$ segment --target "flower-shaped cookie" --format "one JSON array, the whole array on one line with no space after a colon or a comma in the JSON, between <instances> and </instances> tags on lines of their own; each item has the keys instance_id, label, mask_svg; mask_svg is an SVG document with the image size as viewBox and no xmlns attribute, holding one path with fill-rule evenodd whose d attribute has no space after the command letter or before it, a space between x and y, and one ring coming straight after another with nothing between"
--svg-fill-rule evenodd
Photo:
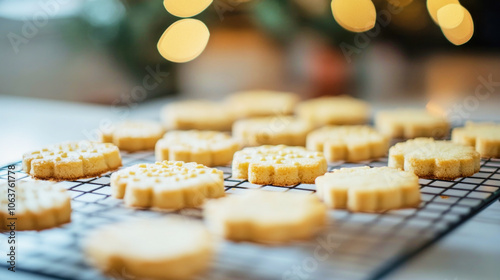
<instances>
[{"instance_id":1,"label":"flower-shaped cookie","mask_svg":"<svg viewBox=\"0 0 500 280\"><path fill-rule=\"evenodd\" d=\"M347 209L357 212L372 212L411 207L416 207L420 202L420 186L416 175L410 172L388 167L380 167L376 168L364 167L338 169L317 178L316 180L317 194L329 207L337 209Z\"/></svg>"},{"instance_id":2,"label":"flower-shaped cookie","mask_svg":"<svg viewBox=\"0 0 500 280\"><path fill-rule=\"evenodd\" d=\"M452 132L452 141L456 143L472 146L480 153L482 157L489 157L500 158L500 124L490 123L478 123L468 122L465 127L459 128L455 128Z\"/></svg>"},{"instance_id":3,"label":"flower-shaped cookie","mask_svg":"<svg viewBox=\"0 0 500 280\"><path fill-rule=\"evenodd\" d=\"M326 224L326 207L314 196L305 194L273 192L253 190L241 195L234 195L208 202L205 208L204 215L211 230L217 234L234 241L249 241L263 243L280 243L311 238Z\"/></svg>"},{"instance_id":4,"label":"flower-shaped cookie","mask_svg":"<svg viewBox=\"0 0 500 280\"><path fill-rule=\"evenodd\" d=\"M246 148L235 153L232 166L232 174L234 178L243 179L248 179L251 183L258 184L270 184L280 186L288 186L303 183L307 183L312 184L317 177L327 172L327 164L326 160L321 152L317 152L309 151L302 147L291 147L283 145L273 146L265 145L265 146Z\"/></svg>"},{"instance_id":5,"label":"flower-shaped cookie","mask_svg":"<svg viewBox=\"0 0 500 280\"><path fill-rule=\"evenodd\" d=\"M23 155L23 170L34 178L49 180L73 180L90 177L94 177L116 169L122 165L119 150L115 145L107 143L98 143L86 141L70 142L54 145L28 153Z\"/></svg>"},{"instance_id":6,"label":"flower-shaped cookie","mask_svg":"<svg viewBox=\"0 0 500 280\"><path fill-rule=\"evenodd\" d=\"M111 177L111 185L113 197L123 199L127 206L135 207L165 209L177 209L201 206L207 198L215 198L224 196L223 172L219 170L195 163L186 163L178 161L164 161L153 164L138 164L128 168L115 172Z\"/></svg>"},{"instance_id":7,"label":"flower-shaped cookie","mask_svg":"<svg viewBox=\"0 0 500 280\"><path fill-rule=\"evenodd\" d=\"M228 134L214 131L199 131L194 130L190 131L171 131L165 134L163 138L158 141L155 151L156 155L156 160L161 161L165 160L174 161L194 162L208 166L216 166L225 165L231 162L234 153L240 149L240 144Z\"/></svg>"},{"instance_id":8,"label":"flower-shaped cookie","mask_svg":"<svg viewBox=\"0 0 500 280\"><path fill-rule=\"evenodd\" d=\"M70 222L71 216L71 198L65 189L58 187L52 183L39 181L18 181L15 182L0 184L0 231L23 230L40 230L55 227ZM15 228L11 228L11 222L15 222ZM14 218L15 220L7 219Z\"/></svg>"},{"instance_id":9,"label":"flower-shaped cookie","mask_svg":"<svg viewBox=\"0 0 500 280\"><path fill-rule=\"evenodd\" d=\"M461 177L471 176L479 171L480 167L480 154L472 147L454 143L450 141L436 141L431 138L416 138L396 145L390 148L388 166L398 168L415 173L418 177L422 178L452 180Z\"/></svg>"}]
</instances>

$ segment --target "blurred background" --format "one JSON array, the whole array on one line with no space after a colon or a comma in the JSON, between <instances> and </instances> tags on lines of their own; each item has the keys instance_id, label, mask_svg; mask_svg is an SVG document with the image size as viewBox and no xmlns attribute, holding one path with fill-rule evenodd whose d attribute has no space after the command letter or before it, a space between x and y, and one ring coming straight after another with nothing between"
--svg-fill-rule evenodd
<instances>
[{"instance_id":1,"label":"blurred background","mask_svg":"<svg viewBox=\"0 0 500 280\"><path fill-rule=\"evenodd\" d=\"M164 60L157 51L156 44L164 30L177 19L164 10L163 1L115 0L0 0L0 94L104 104L126 103L124 96L140 96L139 101L168 96L179 96L189 98L220 98L239 90L262 88L297 92L305 98L326 95L348 94L365 99L381 102L403 99L432 100L431 109L444 110L440 99L448 105L476 93L480 84L482 96L497 96L500 88L500 1L488 0L481 1L465 0L459 2L472 13L475 26L474 37L465 45L455 46L447 41L441 31L428 14L424 0L374 0L378 15L377 25L370 32L352 33L341 28L334 20L328 0L216 0L206 11L195 17L204 21L210 29L211 37L206 49L196 60L183 64L177 64ZM147 77L154 78L145 85ZM491 86L484 86L486 80Z\"/></svg>"}]
</instances>

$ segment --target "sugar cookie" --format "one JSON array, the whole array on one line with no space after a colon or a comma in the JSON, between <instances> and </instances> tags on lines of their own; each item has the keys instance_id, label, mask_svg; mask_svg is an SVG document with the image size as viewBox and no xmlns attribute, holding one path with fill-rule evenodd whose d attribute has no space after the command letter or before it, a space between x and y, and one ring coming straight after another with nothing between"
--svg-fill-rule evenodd
<instances>
[{"instance_id":1,"label":"sugar cookie","mask_svg":"<svg viewBox=\"0 0 500 280\"><path fill-rule=\"evenodd\" d=\"M45 148L28 153L23 155L23 170L34 178L50 180L73 180L90 177L94 177L116 169L122 165L119 150L115 145L107 143L100 143L85 141L67 142L50 146Z\"/></svg>"},{"instance_id":2,"label":"sugar cookie","mask_svg":"<svg viewBox=\"0 0 500 280\"><path fill-rule=\"evenodd\" d=\"M413 109L399 109L395 110L378 112L375 117L375 123L377 130L378 130L385 135L395 138L405 138L428 137L442 138L448 135L449 129L449 123L444 118L431 114L425 110Z\"/></svg>"},{"instance_id":3,"label":"sugar cookie","mask_svg":"<svg viewBox=\"0 0 500 280\"><path fill-rule=\"evenodd\" d=\"M213 241L209 233L199 222L178 218L160 218L162 219L134 220L108 225L93 231L86 237L83 243L83 248L91 263L105 273L116 278L139 279L191 279L207 270L213 257Z\"/></svg>"},{"instance_id":4,"label":"sugar cookie","mask_svg":"<svg viewBox=\"0 0 500 280\"><path fill-rule=\"evenodd\" d=\"M237 241L248 241L262 243L281 243L312 238L318 231L325 226L327 214L326 207L314 196L307 194L287 193L252 190L240 195L233 195L220 199L209 201L205 207L204 214L210 229L215 233L227 239Z\"/></svg>"},{"instance_id":5,"label":"sugar cookie","mask_svg":"<svg viewBox=\"0 0 500 280\"><path fill-rule=\"evenodd\" d=\"M480 153L482 157L489 157L500 158L500 124L490 123L479 123L467 122L465 127L453 129L452 134L452 141L456 143L472 146Z\"/></svg>"},{"instance_id":6,"label":"sugar cookie","mask_svg":"<svg viewBox=\"0 0 500 280\"><path fill-rule=\"evenodd\" d=\"M233 136L246 146L273 145L278 145L280 144L292 146L305 146L307 133L311 131L312 127L308 122L293 117L285 116L277 116L273 117L268 117L239 120L234 123L233 128Z\"/></svg>"},{"instance_id":7,"label":"sugar cookie","mask_svg":"<svg viewBox=\"0 0 500 280\"><path fill-rule=\"evenodd\" d=\"M137 151L154 149L156 142L162 137L164 130L160 123L145 121L127 121L116 125L111 130L101 131L101 142L114 144L121 150L132 152Z\"/></svg>"},{"instance_id":8,"label":"sugar cookie","mask_svg":"<svg viewBox=\"0 0 500 280\"><path fill-rule=\"evenodd\" d=\"M203 165L194 163L186 163L178 161L164 161L153 164L138 164L116 172L111 177L111 182L112 196L120 199L124 199L124 203L128 206L134 207L164 209L177 209L201 206L207 198L215 198L224 196L224 187L223 172L213 168L209 168Z\"/></svg>"},{"instance_id":9,"label":"sugar cookie","mask_svg":"<svg viewBox=\"0 0 500 280\"><path fill-rule=\"evenodd\" d=\"M226 98L227 105L233 110L235 115L239 118L260 117L279 115L288 115L293 114L295 106L299 102L299 98L297 94L286 92L280 92L264 90L255 90L253 91L248 91L235 93Z\"/></svg>"},{"instance_id":10,"label":"sugar cookie","mask_svg":"<svg viewBox=\"0 0 500 280\"><path fill-rule=\"evenodd\" d=\"M211 131L201 131L193 130L191 131L171 131L165 134L164 137L157 142L155 151L156 155L156 160L161 161L165 160L174 161L194 162L208 166L218 166L225 165L231 162L234 153L240 149L240 143L226 133Z\"/></svg>"},{"instance_id":11,"label":"sugar cookie","mask_svg":"<svg viewBox=\"0 0 500 280\"><path fill-rule=\"evenodd\" d=\"M192 129L224 131L230 131L235 118L230 109L223 105L214 102L201 100L191 100L189 101L182 101L170 103L163 107L161 115L162 120L165 126L170 129L188 130Z\"/></svg>"},{"instance_id":12,"label":"sugar cookie","mask_svg":"<svg viewBox=\"0 0 500 280\"><path fill-rule=\"evenodd\" d=\"M431 138L417 138L401 143L399 143L389 149L389 157L388 166L402 169L413 172L420 178L451 180L461 177L471 176L479 171L480 167L480 157L479 153L475 151L473 147L453 143L450 141L436 141Z\"/></svg>"},{"instance_id":13,"label":"sugar cookie","mask_svg":"<svg viewBox=\"0 0 500 280\"><path fill-rule=\"evenodd\" d=\"M366 166L364 167L346 168L338 169L317 178L316 180L317 194L329 207L337 209L348 209L355 212L373 212L419 206L420 200L420 186L416 175L410 172L388 167L383 167L371 168Z\"/></svg>"},{"instance_id":14,"label":"sugar cookie","mask_svg":"<svg viewBox=\"0 0 500 280\"><path fill-rule=\"evenodd\" d=\"M6 183L0 184L0 231L9 231L14 229L11 226L11 222L15 222L15 230L40 230L55 227L70 222L71 218L71 208L70 197L66 190L58 187L51 182L33 181L17 181L10 186ZM14 205L11 213L9 204L11 201ZM9 219L14 218L14 220Z\"/></svg>"},{"instance_id":15,"label":"sugar cookie","mask_svg":"<svg viewBox=\"0 0 500 280\"><path fill-rule=\"evenodd\" d=\"M265 146L246 148L235 153L232 166L232 177L240 179L247 179L254 184L268 184L280 186L288 186L303 183L312 184L317 177L327 172L327 163L322 153L318 152L308 151L302 147L291 147L282 145L274 146L265 145Z\"/></svg>"},{"instance_id":16,"label":"sugar cookie","mask_svg":"<svg viewBox=\"0 0 500 280\"><path fill-rule=\"evenodd\" d=\"M369 126L327 126L314 131L308 134L307 139L307 148L311 150L323 152L328 161L345 161L354 162L378 158L386 155L389 145L389 141L387 137L379 133Z\"/></svg>"},{"instance_id":17,"label":"sugar cookie","mask_svg":"<svg viewBox=\"0 0 500 280\"><path fill-rule=\"evenodd\" d=\"M336 97L322 97L303 102L298 105L296 112L299 118L303 119L318 127L329 124L334 125L359 124L363 124L368 121L370 108L368 104L361 100L346 96L338 96Z\"/></svg>"}]
</instances>

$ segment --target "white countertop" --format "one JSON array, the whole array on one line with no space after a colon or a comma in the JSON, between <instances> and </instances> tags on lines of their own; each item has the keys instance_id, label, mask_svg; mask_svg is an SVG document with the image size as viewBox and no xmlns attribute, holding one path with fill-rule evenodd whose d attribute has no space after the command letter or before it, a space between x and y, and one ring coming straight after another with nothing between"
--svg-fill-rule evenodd
<instances>
[{"instance_id":1,"label":"white countertop","mask_svg":"<svg viewBox=\"0 0 500 280\"><path fill-rule=\"evenodd\" d=\"M70 103L57 101L0 96L0 126L2 130L0 140L1 153L0 160L0 165L19 160L24 152L46 145L64 141L86 139L93 136L100 122L112 121L116 122L131 118L159 120L159 109L167 100L155 100L129 108L113 108L109 106ZM420 254L388 276L387 279L420 279L453 280L498 279L500 258L500 204L498 201L437 243L429 249ZM492 112L498 121L500 115L496 112ZM388 107L388 103L378 107ZM475 114L480 114L482 110L478 110ZM478 119L486 119L479 115Z\"/></svg>"}]
</instances>

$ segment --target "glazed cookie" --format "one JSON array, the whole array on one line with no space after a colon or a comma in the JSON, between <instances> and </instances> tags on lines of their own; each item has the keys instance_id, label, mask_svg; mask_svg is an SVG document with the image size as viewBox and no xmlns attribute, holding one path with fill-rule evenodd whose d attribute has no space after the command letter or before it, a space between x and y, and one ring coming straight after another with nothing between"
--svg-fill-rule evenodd
<instances>
[{"instance_id":1,"label":"glazed cookie","mask_svg":"<svg viewBox=\"0 0 500 280\"><path fill-rule=\"evenodd\" d=\"M235 118L231 110L224 105L209 101L199 100L190 100L171 103L163 107L161 115L161 118L165 127L169 129L186 130L194 129L205 130L230 131Z\"/></svg>"},{"instance_id":2,"label":"glazed cookie","mask_svg":"<svg viewBox=\"0 0 500 280\"><path fill-rule=\"evenodd\" d=\"M307 147L309 150L322 151L328 161L343 161L354 162L378 158L385 156L388 150L389 144L389 139L368 126L327 126L314 131L308 134L307 139Z\"/></svg>"},{"instance_id":3,"label":"glazed cookie","mask_svg":"<svg viewBox=\"0 0 500 280\"><path fill-rule=\"evenodd\" d=\"M479 171L480 167L480 155L472 147L454 143L450 141L436 141L431 138L417 138L401 143L399 143L389 149L389 157L388 166L401 169L415 173L418 177L432 179L453 180L459 177L464 177L471 176Z\"/></svg>"},{"instance_id":4,"label":"glazed cookie","mask_svg":"<svg viewBox=\"0 0 500 280\"><path fill-rule=\"evenodd\" d=\"M273 145L278 145L280 144L294 146L305 146L307 133L311 131L311 125L307 122L293 117L283 116L277 116L273 117L270 117L247 119L236 121L233 126L233 136L246 146Z\"/></svg>"},{"instance_id":5,"label":"glazed cookie","mask_svg":"<svg viewBox=\"0 0 500 280\"><path fill-rule=\"evenodd\" d=\"M115 172L111 177L111 182L112 196L116 198L123 199L127 206L134 207L164 209L177 209L201 206L207 198L215 198L224 196L224 187L223 172L213 168L209 168L203 165L194 163L186 163L178 161L164 161L153 164L138 164L128 168Z\"/></svg>"},{"instance_id":6,"label":"glazed cookie","mask_svg":"<svg viewBox=\"0 0 500 280\"><path fill-rule=\"evenodd\" d=\"M465 127L453 129L452 134L452 141L456 143L472 146L480 153L482 157L487 157L500 158L500 124L490 123L479 123L467 122Z\"/></svg>"},{"instance_id":7,"label":"glazed cookie","mask_svg":"<svg viewBox=\"0 0 500 280\"><path fill-rule=\"evenodd\" d=\"M9 226L11 222L15 222L15 230L41 230L55 227L70 222L71 218L71 208L70 197L66 190L58 187L51 182L33 181L18 181L10 183L11 187L6 183L0 184L0 231L9 231L13 229ZM10 208L9 203L15 198L15 207Z\"/></svg>"},{"instance_id":8,"label":"glazed cookie","mask_svg":"<svg viewBox=\"0 0 500 280\"><path fill-rule=\"evenodd\" d=\"M101 142L115 144L120 150L132 152L144 150L153 150L157 141L162 137L164 130L160 123L145 121L127 121L129 122L124 122L117 125L111 129L106 131L101 131Z\"/></svg>"},{"instance_id":9,"label":"glazed cookie","mask_svg":"<svg viewBox=\"0 0 500 280\"><path fill-rule=\"evenodd\" d=\"M23 156L23 170L34 178L49 180L75 180L85 178L98 176L104 173L115 170L121 166L121 157L118 149L115 145L107 143L100 143L85 141L68 142L51 146L25 154Z\"/></svg>"},{"instance_id":10,"label":"glazed cookie","mask_svg":"<svg viewBox=\"0 0 500 280\"><path fill-rule=\"evenodd\" d=\"M191 279L207 270L213 257L213 241L209 233L199 222L178 218L160 218L162 219L139 220L132 220L110 225L95 230L86 237L83 243L83 249L90 263L108 275L121 279Z\"/></svg>"},{"instance_id":11,"label":"glazed cookie","mask_svg":"<svg viewBox=\"0 0 500 280\"><path fill-rule=\"evenodd\" d=\"M232 166L232 177L239 179L247 179L254 184L267 184L281 186L288 186L303 183L313 184L316 177L322 175L327 172L327 164L326 160L321 152L308 151L302 147L291 147L282 145L274 146L265 145L265 146L246 148L235 153Z\"/></svg>"},{"instance_id":12,"label":"glazed cookie","mask_svg":"<svg viewBox=\"0 0 500 280\"><path fill-rule=\"evenodd\" d=\"M211 131L194 131L173 131L166 133L162 139L157 142L155 151L157 160L161 161L166 160L175 161L194 162L208 166L216 166L225 165L231 162L234 153L240 149L240 144L226 133Z\"/></svg>"},{"instance_id":13,"label":"glazed cookie","mask_svg":"<svg viewBox=\"0 0 500 280\"><path fill-rule=\"evenodd\" d=\"M411 109L399 109L395 110L378 112L375 117L375 124L377 129L383 134L393 138L405 138L428 137L442 138L448 135L449 129L449 123L444 118L431 114L425 110Z\"/></svg>"},{"instance_id":14,"label":"glazed cookie","mask_svg":"<svg viewBox=\"0 0 500 280\"><path fill-rule=\"evenodd\" d=\"M229 96L226 100L227 105L233 110L235 115L239 118L260 117L279 115L288 115L293 114L295 106L299 102L299 98L297 94L286 92L280 92L264 90L257 90L253 91L248 91L235 93Z\"/></svg>"},{"instance_id":15,"label":"glazed cookie","mask_svg":"<svg viewBox=\"0 0 500 280\"><path fill-rule=\"evenodd\" d=\"M318 127L325 125L344 125L363 124L368 121L370 110L369 105L364 101L347 96L339 96L337 97L322 97L303 102L298 105L296 112L298 117L309 122L315 126Z\"/></svg>"},{"instance_id":16,"label":"glazed cookie","mask_svg":"<svg viewBox=\"0 0 500 280\"><path fill-rule=\"evenodd\" d=\"M417 207L420 202L420 187L417 176L411 172L403 171L394 168L386 167L371 168L366 166L364 167L346 168L338 169L317 178L316 180L317 194L329 207L337 209L346 209L356 212L374 212L411 207Z\"/></svg>"},{"instance_id":17,"label":"glazed cookie","mask_svg":"<svg viewBox=\"0 0 500 280\"><path fill-rule=\"evenodd\" d=\"M326 207L314 196L308 194L286 193L281 193L256 190L252 190L240 195L233 195L208 202L205 208L204 213L209 228L215 233L227 239L237 241L248 241L262 243L283 243L298 240L310 239L321 229L325 226L327 219Z\"/></svg>"}]
</instances>

